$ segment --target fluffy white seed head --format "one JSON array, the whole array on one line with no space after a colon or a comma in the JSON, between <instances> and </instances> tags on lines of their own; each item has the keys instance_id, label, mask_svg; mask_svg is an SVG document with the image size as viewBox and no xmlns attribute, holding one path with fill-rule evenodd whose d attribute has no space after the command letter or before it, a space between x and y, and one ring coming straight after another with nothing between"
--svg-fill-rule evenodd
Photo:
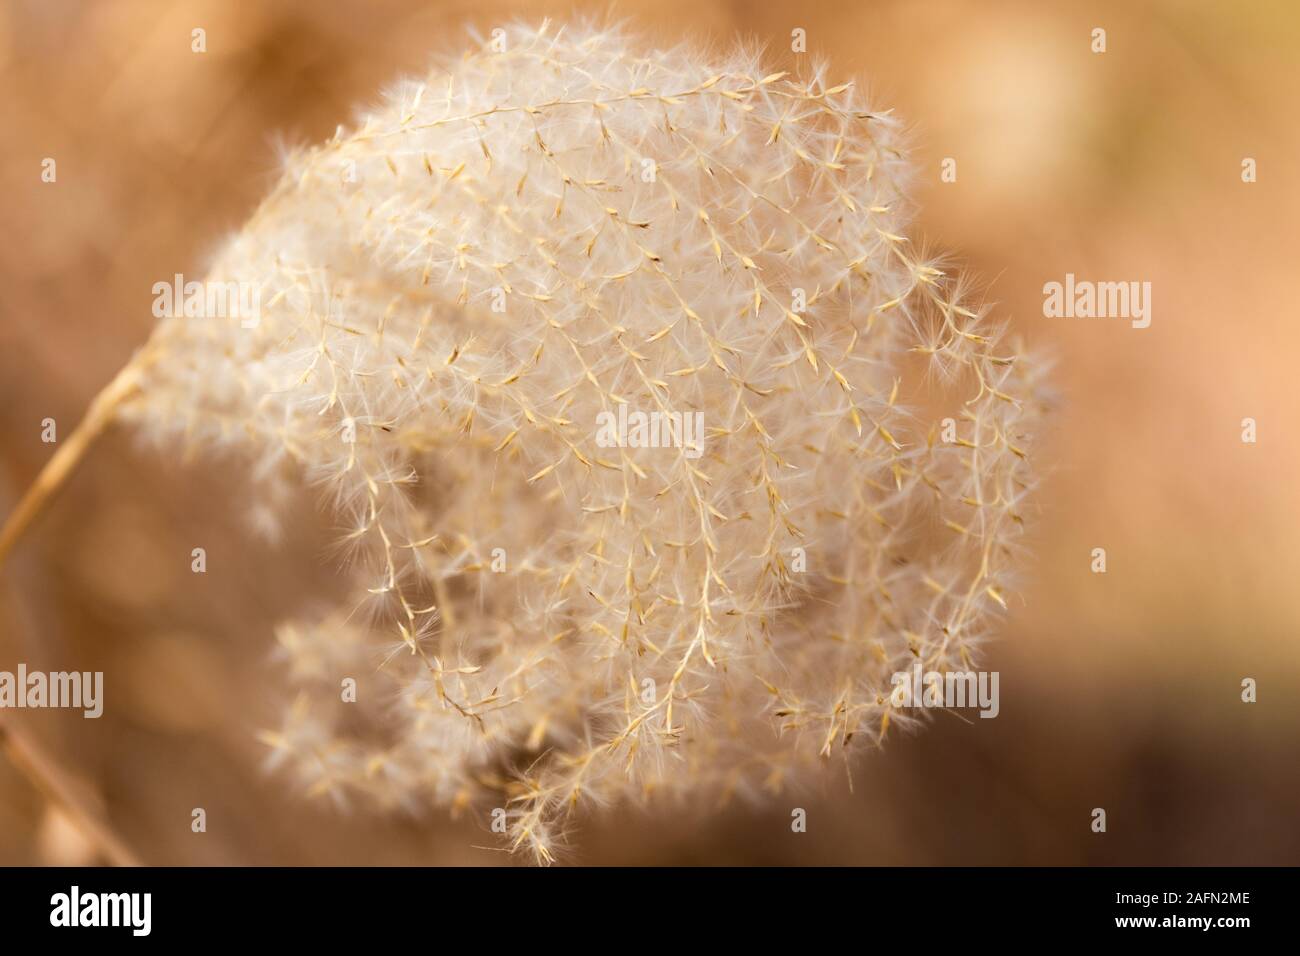
<instances>
[{"instance_id":1,"label":"fluffy white seed head","mask_svg":"<svg viewBox=\"0 0 1300 956\"><path fill-rule=\"evenodd\" d=\"M662 792L700 800L775 788L878 740L907 713L890 707L890 676L920 660L928 670L967 668L1005 594L1009 561L1022 523L1038 370L907 237L907 164L896 120L865 105L853 85L765 72L753 54L713 59L690 49L652 50L619 30L510 28L501 51L491 44L397 87L353 129L289 159L281 182L217 260L210 281L255 283L262 304L257 324L210 317L164 319L144 355L145 386L126 413L153 434L250 451L268 497L309 480L327 484L357 558L337 614L281 631L299 697L271 743L315 791L367 794L386 805L504 808L510 844L548 862L573 805ZM378 654L392 694L340 703L339 677L371 671ZM942 440L941 418L954 419L957 441Z\"/></svg>"}]
</instances>

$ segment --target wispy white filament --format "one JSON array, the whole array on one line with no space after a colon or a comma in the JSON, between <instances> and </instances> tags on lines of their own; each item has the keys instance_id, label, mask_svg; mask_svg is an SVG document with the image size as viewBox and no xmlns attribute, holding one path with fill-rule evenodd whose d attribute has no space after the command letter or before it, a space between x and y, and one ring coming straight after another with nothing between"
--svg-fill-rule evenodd
<instances>
[{"instance_id":1,"label":"wispy white filament","mask_svg":"<svg viewBox=\"0 0 1300 956\"><path fill-rule=\"evenodd\" d=\"M359 558L351 593L331 618L281 630L299 697L271 745L319 793L363 792L386 805L448 804L506 821L510 844L548 862L568 810L579 803L662 793L720 796L771 788L882 738L890 724L913 719L889 705L889 676L920 661L927 671L967 665L1005 597L1007 565L1021 527L1037 370L907 238L907 162L895 119L867 107L852 85L766 72L753 54L716 58L685 48L656 52L616 29L512 27L501 50L488 46L396 87L357 127L289 159L282 181L218 260L211 281L258 283L260 322L167 317L158 327L140 394L125 411L151 433L252 451L266 495L284 495L307 479L327 484ZM623 410L703 421L702 446L599 441L600 427ZM340 680L372 671L382 656L393 693L340 700Z\"/></svg>"}]
</instances>

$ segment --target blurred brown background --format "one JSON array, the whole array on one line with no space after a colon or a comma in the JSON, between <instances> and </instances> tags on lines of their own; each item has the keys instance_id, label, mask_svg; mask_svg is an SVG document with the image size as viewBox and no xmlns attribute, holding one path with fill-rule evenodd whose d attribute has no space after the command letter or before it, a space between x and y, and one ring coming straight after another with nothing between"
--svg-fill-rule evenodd
<instances>
[{"instance_id":1,"label":"blurred brown background","mask_svg":"<svg viewBox=\"0 0 1300 956\"><path fill-rule=\"evenodd\" d=\"M1039 466L1048 469L1023 596L986 665L1001 672L1002 715L969 725L942 713L924 734L895 738L858 768L853 794L838 780L821 795L713 815L620 813L582 826L571 860L590 863L1091 864L1300 864L1300 527L1295 240L1300 208L1295 107L1300 91L1300 6L1287 2L735 2L626 0L611 9L660 40L726 45L738 36L767 43L776 70L822 56L913 125L921 234L963 257L1017 329L1057 352L1063 407ZM149 333L153 281L199 271L222 233L237 228L275 176L277 143L322 140L399 74L422 70L431 51L466 47L469 22L486 32L514 16L605 14L607 5L517 2L260 2L0 0L0 511L7 512L53 449L39 440L45 416L66 436L93 395ZM116 432L101 443L4 569L0 669L103 669L108 705L100 721L51 710L0 714L66 776L75 800L146 863L505 863L484 825L431 812L426 820L379 820L300 799L284 779L264 776L255 730L275 722L285 694L269 655L272 624L330 595L331 571L308 499L279 551L249 534L239 469L160 456ZM9 760L0 759L0 863L77 862L95 854ZM1142 331L1121 320L1044 319L1041 286L1069 272L1083 279L1152 281L1154 322ZM790 805L809 809L808 833L790 833ZM809 57L788 53L793 28L807 30ZM190 574L190 548L207 548L208 574ZM1090 573L1091 548L1107 548L1108 574ZM1090 832L1091 808L1107 808L1109 833ZM1258 419L1259 443L1242 444L1240 420ZM958 182L939 182L942 157L958 160ZM1240 702L1242 678L1258 680L1259 703ZM190 832L190 809L207 809L208 833ZM190 53L192 28L207 29L207 54ZM1242 158L1257 159L1258 183L1241 182ZM1090 31L1107 29L1107 53L1090 52ZM43 158L57 159L57 184L40 182Z\"/></svg>"}]
</instances>

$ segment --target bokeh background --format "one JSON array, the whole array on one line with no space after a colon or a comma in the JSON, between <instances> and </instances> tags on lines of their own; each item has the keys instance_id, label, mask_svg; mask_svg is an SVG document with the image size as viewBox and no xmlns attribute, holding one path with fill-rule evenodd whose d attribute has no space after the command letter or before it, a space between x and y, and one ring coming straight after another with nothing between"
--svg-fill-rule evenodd
<instances>
[{"instance_id":1,"label":"bokeh background","mask_svg":"<svg viewBox=\"0 0 1300 956\"><path fill-rule=\"evenodd\" d=\"M225 231L236 229L274 178L281 145L323 139L396 77L513 17L624 17L659 41L725 46L739 38L767 44L774 71L825 58L911 124L918 172L919 231L982 276L998 310L1027 338L1056 352L1062 406L1038 458L1046 471L1021 598L985 666L1001 671L1001 716L970 724L941 713L923 734L895 737L857 768L852 792L841 779L812 794L712 814L619 812L581 824L571 861L606 864L1300 864L1300 366L1295 276L1300 205L1300 5L1288 2L991 2L630 0L604 5L532 2L125 0L0 0L0 511L7 512L53 449L40 441L41 419L53 416L66 436L92 396L150 333L153 281L201 270ZM286 693L270 656L272 625L329 596L334 581L314 504L306 495L279 550L247 531L245 485L235 466L163 459L116 432L102 441L0 574L0 668L105 670L108 707L98 722L57 711L0 712L10 735L0 763L0 864L136 859L155 864L509 863L480 820L381 819L310 802L264 771L256 731L275 722ZM1064 277L1153 282L1153 324L1042 317L1042 284ZM790 806L808 809L808 833L790 833ZM190 548L207 548L208 574L190 573ZM1108 810L1108 833L1090 832L1092 807ZM790 53L791 30L807 30L808 55ZM208 832L190 832L191 807L207 809ZM1090 572L1092 548L1107 548L1108 573ZM40 182L42 158L57 159L57 184ZM1258 680L1258 703L1240 701L1242 678ZM192 28L206 29L208 53L190 53ZM1258 420L1258 443L1241 442L1242 418ZM1107 53L1090 52L1092 28L1107 29ZM957 159L957 182L940 182L942 158ZM1244 157L1257 160L1258 182L1241 182ZM58 779L55 802L30 779Z\"/></svg>"}]
</instances>

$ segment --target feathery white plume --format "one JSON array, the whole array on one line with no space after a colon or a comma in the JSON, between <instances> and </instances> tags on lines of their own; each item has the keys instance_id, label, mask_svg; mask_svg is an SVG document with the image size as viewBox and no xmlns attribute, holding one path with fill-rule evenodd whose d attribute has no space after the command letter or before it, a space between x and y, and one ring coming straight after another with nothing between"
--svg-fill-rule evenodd
<instances>
[{"instance_id":1,"label":"feathery white plume","mask_svg":"<svg viewBox=\"0 0 1300 956\"><path fill-rule=\"evenodd\" d=\"M138 360L138 386L120 412L152 435L251 451L267 495L310 481L327 483L359 558L336 616L281 631L300 697L271 743L315 791L367 794L385 805L501 808L512 845L548 862L572 806L658 792L721 796L773 787L881 737L908 716L890 705L890 676L921 660L928 671L967 667L1006 595L1006 573L1022 523L1039 368L960 296L960 287L907 239L907 164L896 120L867 106L852 85L764 72L755 55L708 58L688 48L654 51L620 30L511 27L499 41L396 87L356 128L289 158L282 180L219 258L209 281L256 284L259 320L166 318ZM386 650L390 698L339 702L339 679L367 671Z\"/></svg>"}]
</instances>

